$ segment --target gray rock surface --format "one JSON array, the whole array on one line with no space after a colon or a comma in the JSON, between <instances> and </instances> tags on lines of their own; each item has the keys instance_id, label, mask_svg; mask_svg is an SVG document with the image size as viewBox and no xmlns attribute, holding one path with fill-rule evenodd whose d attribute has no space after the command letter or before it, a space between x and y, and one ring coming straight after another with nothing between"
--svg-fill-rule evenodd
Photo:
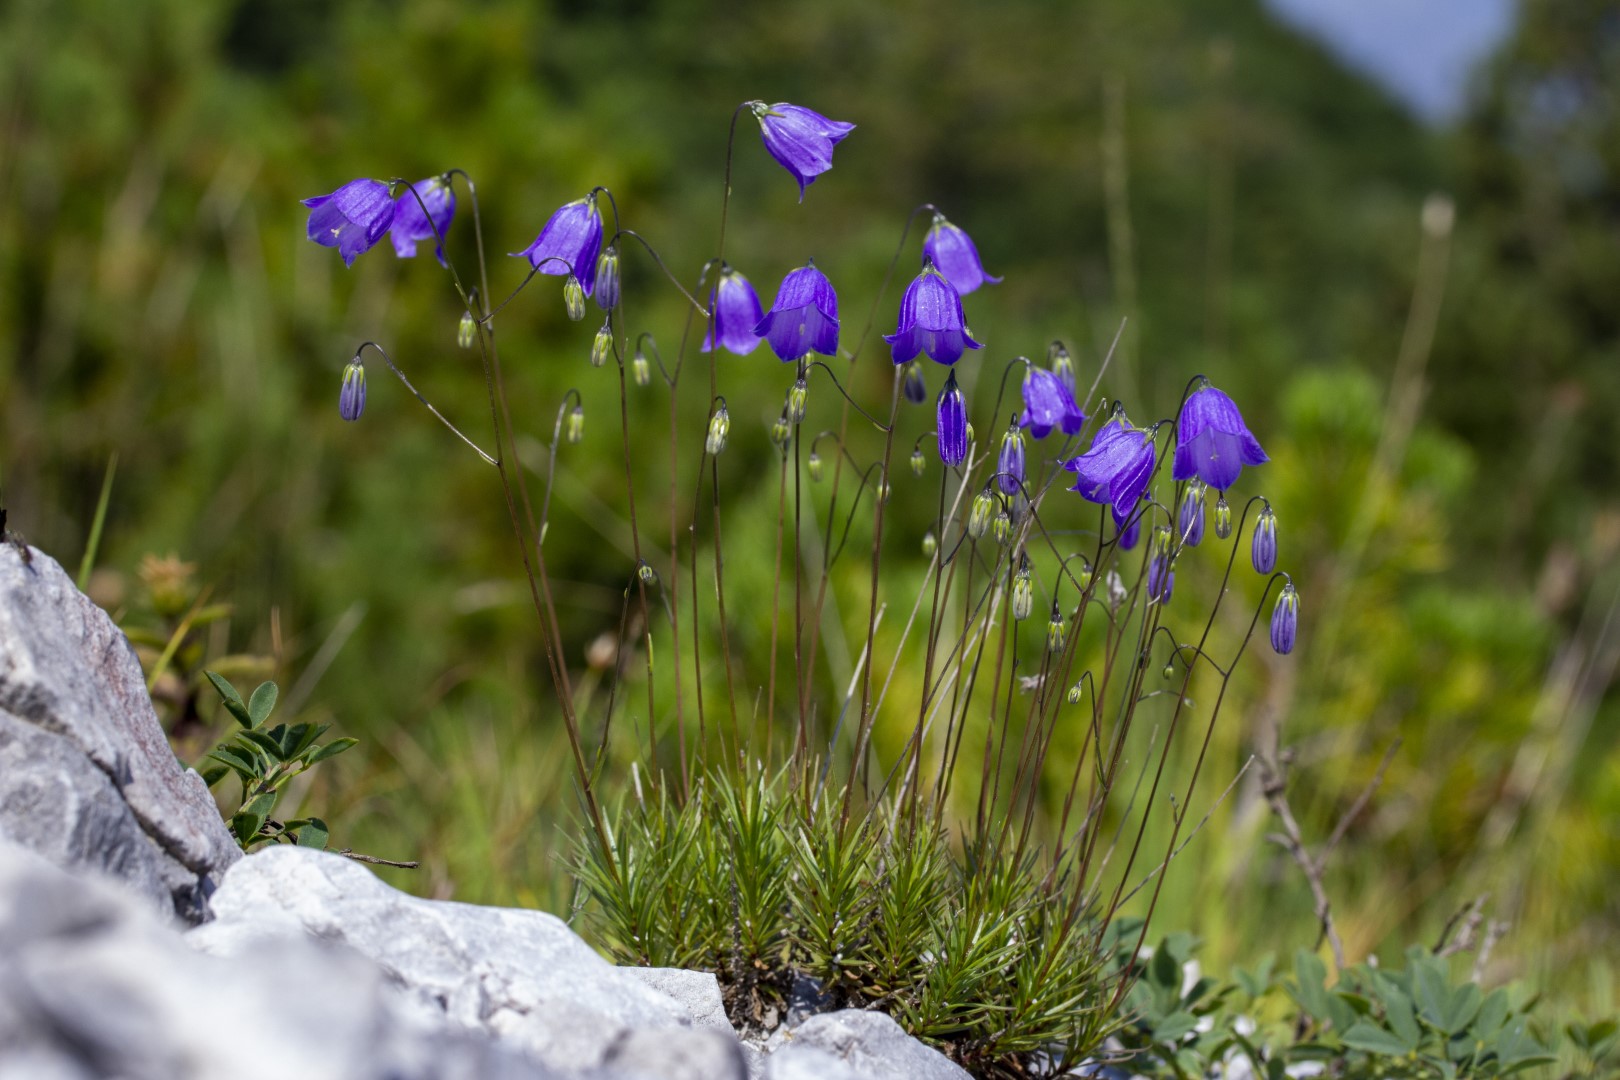
<instances>
[{"instance_id":1,"label":"gray rock surface","mask_svg":"<svg viewBox=\"0 0 1620 1080\"><path fill-rule=\"evenodd\" d=\"M735 1037L735 1031L726 1013L719 984L713 973L674 968L622 967L618 970L673 999L681 1005L684 1014L696 1028L717 1031Z\"/></svg>"},{"instance_id":2,"label":"gray rock surface","mask_svg":"<svg viewBox=\"0 0 1620 1080\"><path fill-rule=\"evenodd\" d=\"M557 1080L559 1074L496 1042L443 1025L423 1025L380 969L350 951L303 937L248 951L234 964L198 953L138 896L114 883L65 872L28 849L0 839L0 997L0 1078L118 1077L122 1080L438 1080Z\"/></svg>"},{"instance_id":3,"label":"gray rock surface","mask_svg":"<svg viewBox=\"0 0 1620 1080\"><path fill-rule=\"evenodd\" d=\"M790 1058L787 1065L778 1065L786 1053L808 1047L823 1051L868 1080L970 1080L967 1072L934 1049L907 1035L897 1022L884 1013L850 1009L816 1015L790 1030L781 1048L767 1059L766 1077L776 1080L812 1075L803 1071L784 1074L772 1070L790 1066L796 1070L803 1066Z\"/></svg>"},{"instance_id":4,"label":"gray rock surface","mask_svg":"<svg viewBox=\"0 0 1620 1080\"><path fill-rule=\"evenodd\" d=\"M762 1080L874 1080L866 1074L857 1071L831 1052L816 1047L787 1045L763 1059Z\"/></svg>"},{"instance_id":5,"label":"gray rock surface","mask_svg":"<svg viewBox=\"0 0 1620 1080\"><path fill-rule=\"evenodd\" d=\"M460 1026L493 1035L551 1065L565 1069L600 1062L626 1030L692 1026L684 1006L605 961L558 919L543 912L494 908L415 898L389 887L363 866L335 855L285 845L266 849L243 859L226 874L212 902L216 920L187 935L199 950L235 958L256 942L280 940L298 932L343 943L376 963L410 994L424 1015L438 1011Z\"/></svg>"},{"instance_id":6,"label":"gray rock surface","mask_svg":"<svg viewBox=\"0 0 1620 1080\"><path fill-rule=\"evenodd\" d=\"M178 763L154 712L134 650L108 616L76 589L61 565L35 549L26 563L15 545L0 544L0 835L36 850L59 865L90 868L125 878L136 892L192 923L206 918L206 899L217 876L240 856L202 779Z\"/></svg>"},{"instance_id":7,"label":"gray rock surface","mask_svg":"<svg viewBox=\"0 0 1620 1080\"><path fill-rule=\"evenodd\" d=\"M747 1071L741 1046L733 1035L712 1030L681 1029L633 1030L625 1031L608 1049L602 1064L616 1076L638 1080L745 1080Z\"/></svg>"}]
</instances>

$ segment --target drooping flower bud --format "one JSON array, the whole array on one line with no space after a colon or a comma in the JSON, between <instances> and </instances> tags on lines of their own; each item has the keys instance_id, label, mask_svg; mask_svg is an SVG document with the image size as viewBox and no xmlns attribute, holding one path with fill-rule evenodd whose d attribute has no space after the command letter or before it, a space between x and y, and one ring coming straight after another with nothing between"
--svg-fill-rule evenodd
<instances>
[{"instance_id":1,"label":"drooping flower bud","mask_svg":"<svg viewBox=\"0 0 1620 1080\"><path fill-rule=\"evenodd\" d=\"M1003 508L996 515L992 523L992 534L997 543L1004 546L1010 542L1013 526L1011 516L1008 510Z\"/></svg>"},{"instance_id":2,"label":"drooping flower bud","mask_svg":"<svg viewBox=\"0 0 1620 1080\"><path fill-rule=\"evenodd\" d=\"M952 369L938 397L936 439L941 462L947 467L958 467L966 460L968 445L966 408L964 397L956 381L954 369Z\"/></svg>"},{"instance_id":3,"label":"drooping flower bud","mask_svg":"<svg viewBox=\"0 0 1620 1080\"><path fill-rule=\"evenodd\" d=\"M1215 524L1215 532L1218 538L1223 540L1229 537L1232 531L1232 515L1231 508L1223 494L1218 497L1214 512Z\"/></svg>"},{"instance_id":4,"label":"drooping flower bud","mask_svg":"<svg viewBox=\"0 0 1620 1080\"><path fill-rule=\"evenodd\" d=\"M566 426L566 439L571 444L577 444L582 441L585 415L582 404L576 404L568 416Z\"/></svg>"},{"instance_id":5,"label":"drooping flower bud","mask_svg":"<svg viewBox=\"0 0 1620 1080\"><path fill-rule=\"evenodd\" d=\"M997 481L1004 493L1011 495L1020 492L1025 477L1026 453L1023 431L1016 422L1009 426L1002 439L998 456Z\"/></svg>"},{"instance_id":6,"label":"drooping flower bud","mask_svg":"<svg viewBox=\"0 0 1620 1080\"><path fill-rule=\"evenodd\" d=\"M789 422L795 424L801 423L804 419L806 414L808 393L808 386L806 378L801 375L790 389L787 396L786 411Z\"/></svg>"},{"instance_id":7,"label":"drooping flower bud","mask_svg":"<svg viewBox=\"0 0 1620 1080\"><path fill-rule=\"evenodd\" d=\"M770 436L772 443L785 455L791 444L792 429L785 415L781 415L772 424Z\"/></svg>"},{"instance_id":8,"label":"drooping flower bud","mask_svg":"<svg viewBox=\"0 0 1620 1080\"><path fill-rule=\"evenodd\" d=\"M643 584L648 585L654 585L659 581L658 576L654 568L645 561L641 561L637 569L638 575ZM602 287L598 282L598 291Z\"/></svg>"},{"instance_id":9,"label":"drooping flower bud","mask_svg":"<svg viewBox=\"0 0 1620 1080\"><path fill-rule=\"evenodd\" d=\"M563 289L563 297L568 318L572 321L581 321L585 313L585 294L583 286L576 276L570 274L565 281Z\"/></svg>"},{"instance_id":10,"label":"drooping flower bud","mask_svg":"<svg viewBox=\"0 0 1620 1080\"><path fill-rule=\"evenodd\" d=\"M910 456L910 466L914 476L919 478L923 476L926 469L926 459L920 448L914 448Z\"/></svg>"},{"instance_id":11,"label":"drooping flower bud","mask_svg":"<svg viewBox=\"0 0 1620 1080\"><path fill-rule=\"evenodd\" d=\"M598 306L608 312L619 304L620 295L619 255L615 246L609 245L602 250L596 262L593 295Z\"/></svg>"},{"instance_id":12,"label":"drooping flower bud","mask_svg":"<svg viewBox=\"0 0 1620 1080\"><path fill-rule=\"evenodd\" d=\"M922 541L922 550L925 557L932 558L937 550L937 539L932 528L926 531Z\"/></svg>"},{"instance_id":13,"label":"drooping flower bud","mask_svg":"<svg viewBox=\"0 0 1620 1080\"><path fill-rule=\"evenodd\" d=\"M1063 615L1058 605L1054 602L1047 630L1047 645L1048 651L1055 654L1061 652L1064 647L1066 636L1066 629Z\"/></svg>"},{"instance_id":14,"label":"drooping flower bud","mask_svg":"<svg viewBox=\"0 0 1620 1080\"><path fill-rule=\"evenodd\" d=\"M1166 663L1162 671L1162 675L1164 679L1168 680L1172 678L1174 674L1174 665L1172 661Z\"/></svg>"},{"instance_id":15,"label":"drooping flower bud","mask_svg":"<svg viewBox=\"0 0 1620 1080\"><path fill-rule=\"evenodd\" d=\"M1299 605L1298 595L1292 583L1288 582L1284 586L1273 612L1270 631L1271 644L1275 652L1281 655L1285 655L1291 652L1296 640Z\"/></svg>"},{"instance_id":16,"label":"drooping flower bud","mask_svg":"<svg viewBox=\"0 0 1620 1080\"><path fill-rule=\"evenodd\" d=\"M968 536L975 540L981 539L989 528L993 516L996 510L996 500L987 486L973 500L966 526Z\"/></svg>"},{"instance_id":17,"label":"drooping flower bud","mask_svg":"<svg viewBox=\"0 0 1620 1080\"><path fill-rule=\"evenodd\" d=\"M457 340L459 347L466 349L471 348L476 339L476 333L477 323L470 312L463 312L458 325Z\"/></svg>"},{"instance_id":18,"label":"drooping flower bud","mask_svg":"<svg viewBox=\"0 0 1620 1080\"><path fill-rule=\"evenodd\" d=\"M1205 508L1204 501L1205 487L1200 481L1194 480L1188 484L1184 492L1178 515L1178 535L1181 543L1187 546L1197 546L1203 538L1205 527Z\"/></svg>"},{"instance_id":19,"label":"drooping flower bud","mask_svg":"<svg viewBox=\"0 0 1620 1080\"><path fill-rule=\"evenodd\" d=\"M1032 573L1026 554L1014 578L1011 597L1011 612L1013 619L1022 621L1032 613L1034 595Z\"/></svg>"},{"instance_id":20,"label":"drooping flower bud","mask_svg":"<svg viewBox=\"0 0 1620 1080\"><path fill-rule=\"evenodd\" d=\"M704 450L711 456L717 456L726 449L729 431L729 414L723 398L710 418Z\"/></svg>"},{"instance_id":21,"label":"drooping flower bud","mask_svg":"<svg viewBox=\"0 0 1620 1080\"><path fill-rule=\"evenodd\" d=\"M927 397L927 389L925 379L917 361L912 361L905 364L902 385L902 391L906 400L914 404L921 404L925 402Z\"/></svg>"},{"instance_id":22,"label":"drooping flower bud","mask_svg":"<svg viewBox=\"0 0 1620 1080\"><path fill-rule=\"evenodd\" d=\"M886 477L878 481L877 492L878 500L880 504L886 505L890 498L892 491L891 486Z\"/></svg>"},{"instance_id":23,"label":"drooping flower bud","mask_svg":"<svg viewBox=\"0 0 1620 1080\"><path fill-rule=\"evenodd\" d=\"M819 482L823 474L823 463L818 453L812 450L809 455L807 461L807 469L809 477L812 482Z\"/></svg>"},{"instance_id":24,"label":"drooping flower bud","mask_svg":"<svg viewBox=\"0 0 1620 1080\"><path fill-rule=\"evenodd\" d=\"M340 414L345 421L357 421L363 413L366 400L365 372L363 362L357 357L349 362L344 369L340 394Z\"/></svg>"},{"instance_id":25,"label":"drooping flower bud","mask_svg":"<svg viewBox=\"0 0 1620 1080\"><path fill-rule=\"evenodd\" d=\"M1257 573L1269 574L1276 568L1277 556L1276 516L1268 504L1261 512L1252 534L1252 565Z\"/></svg>"},{"instance_id":26,"label":"drooping flower bud","mask_svg":"<svg viewBox=\"0 0 1620 1080\"><path fill-rule=\"evenodd\" d=\"M1066 695L1068 703L1072 705L1077 705L1081 703L1083 699L1083 686L1081 682L1077 682L1069 688Z\"/></svg>"},{"instance_id":27,"label":"drooping flower bud","mask_svg":"<svg viewBox=\"0 0 1620 1080\"><path fill-rule=\"evenodd\" d=\"M1072 393L1075 388L1074 370L1071 356L1061 340L1054 340L1049 346L1047 359L1050 370Z\"/></svg>"},{"instance_id":28,"label":"drooping flower bud","mask_svg":"<svg viewBox=\"0 0 1620 1080\"><path fill-rule=\"evenodd\" d=\"M1147 568L1147 593L1150 600L1164 605L1170 600L1174 585L1174 566L1172 556L1174 549L1174 539L1168 526L1159 526L1154 529L1153 545Z\"/></svg>"},{"instance_id":29,"label":"drooping flower bud","mask_svg":"<svg viewBox=\"0 0 1620 1080\"><path fill-rule=\"evenodd\" d=\"M1078 587L1083 592L1090 587L1093 577L1093 567L1089 561L1083 555L1081 558L1081 569L1077 575Z\"/></svg>"},{"instance_id":30,"label":"drooping flower bud","mask_svg":"<svg viewBox=\"0 0 1620 1080\"><path fill-rule=\"evenodd\" d=\"M1107 592L1107 601L1111 612L1115 614L1127 598L1128 593L1122 579L1116 570L1110 569L1107 574L1105 580Z\"/></svg>"},{"instance_id":31,"label":"drooping flower bud","mask_svg":"<svg viewBox=\"0 0 1620 1080\"><path fill-rule=\"evenodd\" d=\"M602 367L613 352L613 335L609 321L604 321L603 325L598 330L593 341L590 356L590 360L593 367Z\"/></svg>"},{"instance_id":32,"label":"drooping flower bud","mask_svg":"<svg viewBox=\"0 0 1620 1080\"><path fill-rule=\"evenodd\" d=\"M633 380L637 386L644 387L650 384L650 365L644 351L639 346L633 356L631 367Z\"/></svg>"}]
</instances>

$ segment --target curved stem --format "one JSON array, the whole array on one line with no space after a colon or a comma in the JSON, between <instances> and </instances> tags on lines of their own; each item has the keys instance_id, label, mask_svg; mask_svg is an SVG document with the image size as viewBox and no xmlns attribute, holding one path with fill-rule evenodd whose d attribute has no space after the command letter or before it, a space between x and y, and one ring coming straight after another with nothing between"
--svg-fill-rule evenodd
<instances>
[{"instance_id":1,"label":"curved stem","mask_svg":"<svg viewBox=\"0 0 1620 1080\"><path fill-rule=\"evenodd\" d=\"M357 360L368 346L383 358L385 363L415 397L445 426L479 455L488 465L499 466L497 459L486 452L451 422L414 387L404 373L399 369L381 346L371 341L366 341L357 348L355 356Z\"/></svg>"}]
</instances>

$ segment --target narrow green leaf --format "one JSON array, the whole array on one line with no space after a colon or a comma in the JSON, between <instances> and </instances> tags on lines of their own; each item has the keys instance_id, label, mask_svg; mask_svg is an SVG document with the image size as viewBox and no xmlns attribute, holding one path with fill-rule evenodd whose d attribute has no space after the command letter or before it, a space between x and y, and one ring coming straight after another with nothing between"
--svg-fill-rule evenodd
<instances>
[{"instance_id":1,"label":"narrow green leaf","mask_svg":"<svg viewBox=\"0 0 1620 1080\"><path fill-rule=\"evenodd\" d=\"M274 761L279 762L284 760L280 743L264 731L251 729L241 733L240 737L266 753Z\"/></svg>"},{"instance_id":2,"label":"narrow green leaf","mask_svg":"<svg viewBox=\"0 0 1620 1080\"><path fill-rule=\"evenodd\" d=\"M227 680L214 671L209 670L204 673L222 697L224 706L244 727L252 727L251 715L247 705L233 685Z\"/></svg>"},{"instance_id":3,"label":"narrow green leaf","mask_svg":"<svg viewBox=\"0 0 1620 1080\"><path fill-rule=\"evenodd\" d=\"M75 582L77 588L82 592L87 588L92 569L99 549L113 482L117 467L118 455L115 450L110 456L92 522L90 533Z\"/></svg>"},{"instance_id":4,"label":"narrow green leaf","mask_svg":"<svg viewBox=\"0 0 1620 1080\"><path fill-rule=\"evenodd\" d=\"M306 756L305 760L308 765L312 766L317 763L335 756L353 747L358 743L358 739L350 737L344 737L314 749L314 751Z\"/></svg>"},{"instance_id":5,"label":"narrow green leaf","mask_svg":"<svg viewBox=\"0 0 1620 1080\"><path fill-rule=\"evenodd\" d=\"M200 770L200 774L206 785L211 788L232 771L228 767L221 765L216 765Z\"/></svg>"},{"instance_id":6,"label":"narrow green leaf","mask_svg":"<svg viewBox=\"0 0 1620 1080\"><path fill-rule=\"evenodd\" d=\"M275 706L278 696L278 686L272 681L267 681L260 684L254 691L248 703L248 708L252 722L250 726L256 728L264 724Z\"/></svg>"},{"instance_id":7,"label":"narrow green leaf","mask_svg":"<svg viewBox=\"0 0 1620 1080\"><path fill-rule=\"evenodd\" d=\"M208 757L231 768L246 779L256 779L263 775L258 762L242 754L237 750L222 746L209 752Z\"/></svg>"}]
</instances>

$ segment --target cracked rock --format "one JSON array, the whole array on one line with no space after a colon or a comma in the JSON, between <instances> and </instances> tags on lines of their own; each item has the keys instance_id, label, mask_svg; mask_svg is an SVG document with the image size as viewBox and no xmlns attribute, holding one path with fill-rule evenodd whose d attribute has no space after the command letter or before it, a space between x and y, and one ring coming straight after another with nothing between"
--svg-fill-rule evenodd
<instances>
[{"instance_id":1,"label":"cracked rock","mask_svg":"<svg viewBox=\"0 0 1620 1080\"><path fill-rule=\"evenodd\" d=\"M193 924L207 918L207 898L215 879L241 855L200 775L179 765L154 712L139 662L127 639L106 614L78 590L58 563L35 549L26 563L14 545L0 545L0 836L29 847L62 866L93 869L121 879L164 911Z\"/></svg>"}]
</instances>

